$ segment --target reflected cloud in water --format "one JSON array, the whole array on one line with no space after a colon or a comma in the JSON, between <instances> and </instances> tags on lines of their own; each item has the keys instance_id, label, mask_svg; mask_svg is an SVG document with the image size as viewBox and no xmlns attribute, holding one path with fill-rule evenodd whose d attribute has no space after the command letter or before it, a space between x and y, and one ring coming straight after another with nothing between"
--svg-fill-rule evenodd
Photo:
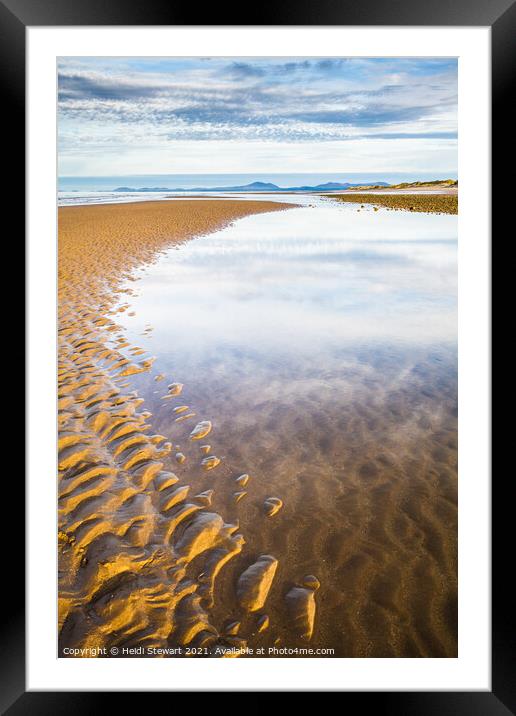
<instances>
[{"instance_id":1,"label":"reflected cloud in water","mask_svg":"<svg viewBox=\"0 0 516 716\"><path fill-rule=\"evenodd\" d=\"M131 337L138 336L149 322L155 328L151 344L153 352L169 354L176 365L188 368L192 361L208 370L212 359L231 361L242 352L260 361L289 357L292 369L311 354L327 366L358 345L389 345L402 350L437 345L452 349L456 341L457 243L457 217L356 208L310 197L310 205L283 212L251 216L207 237L201 237L169 251L157 263L146 270L139 285L141 296L133 301L136 317L125 320Z\"/></svg>"}]
</instances>

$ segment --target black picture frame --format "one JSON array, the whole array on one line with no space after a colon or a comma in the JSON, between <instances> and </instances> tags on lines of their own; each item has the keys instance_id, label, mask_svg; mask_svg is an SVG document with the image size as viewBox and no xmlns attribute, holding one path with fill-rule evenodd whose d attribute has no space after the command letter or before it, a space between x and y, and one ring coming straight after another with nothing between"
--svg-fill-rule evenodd
<instances>
[{"instance_id":1,"label":"black picture frame","mask_svg":"<svg viewBox=\"0 0 516 716\"><path fill-rule=\"evenodd\" d=\"M500 178L509 158L507 138L512 136L515 116L511 83L514 73L514 50L516 35L516 2L508 0L434 0L430 3L411 0L391 0L388 4L377 0L314 0L303 2L288 0L270 5L262 3L242 6L246 14L236 17L234 8L213 3L202 8L173 3L168 0L58 0L0 0L0 60L4 122L4 157L9 167L9 207L18 205L20 221L25 214L19 189L25 182L25 44L26 28L38 26L163 25L180 26L197 25L200 14L204 25L277 25L490 26L492 46L492 175ZM513 596L506 584L508 565L507 546L512 540L512 520L506 515L510 474L502 475L492 489L493 524L492 541L492 690L463 692L339 692L342 708L359 705L386 714L500 716L516 712L516 670ZM2 712L15 716L19 714L89 714L118 708L120 694L87 692L25 692L25 613L24 596L25 572L22 560L6 555L9 589L4 588L11 602L2 612L1 669L0 707ZM510 184L499 181L492 197L492 232L505 221L511 203ZM17 477L17 495L10 496L9 503L20 508L24 501L24 488L20 473ZM148 694L131 693L132 706L148 704ZM23 554L23 535L17 535L16 549L19 556ZM169 710L172 705L169 695L165 694Z\"/></svg>"}]
</instances>

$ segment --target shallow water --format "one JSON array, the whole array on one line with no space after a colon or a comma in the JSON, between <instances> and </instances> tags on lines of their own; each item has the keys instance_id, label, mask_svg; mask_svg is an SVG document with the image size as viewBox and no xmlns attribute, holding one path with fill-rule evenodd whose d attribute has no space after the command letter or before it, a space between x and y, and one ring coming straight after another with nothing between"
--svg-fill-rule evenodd
<instances>
[{"instance_id":1,"label":"shallow water","mask_svg":"<svg viewBox=\"0 0 516 716\"><path fill-rule=\"evenodd\" d=\"M215 611L220 620L242 619L234 597L237 576L261 554L272 554L280 563L264 612L270 616L270 628L258 636L251 619L242 632L252 646L307 646L297 635L286 607L285 593L306 574L315 574L321 583L311 648L334 648L334 656L454 656L456 652L456 445L457 221L456 216L415 214L341 204L312 196L295 198L306 205L283 212L250 216L215 234L199 238L165 252L156 263L138 272L137 294L127 312L119 314L130 341L157 357L152 373L131 378L152 414L153 427L171 439L187 460L180 466L172 459L172 469L194 489L215 488L213 507L228 521L238 520L247 545L219 574ZM222 461L215 470L202 472L199 445L188 441L189 432L199 420L212 420L213 432L203 440ZM243 500L234 503L235 479L244 472L251 476ZM271 496L282 498L283 508L271 518L265 515L262 501ZM185 384L181 395L171 400L161 400L173 380ZM174 407L188 405L196 416L178 423Z\"/></svg>"}]
</instances>

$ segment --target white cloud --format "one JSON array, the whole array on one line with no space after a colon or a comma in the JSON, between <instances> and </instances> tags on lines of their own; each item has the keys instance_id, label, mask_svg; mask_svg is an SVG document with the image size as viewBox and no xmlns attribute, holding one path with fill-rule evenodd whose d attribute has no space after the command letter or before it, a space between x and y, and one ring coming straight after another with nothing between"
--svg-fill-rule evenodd
<instances>
[{"instance_id":1,"label":"white cloud","mask_svg":"<svg viewBox=\"0 0 516 716\"><path fill-rule=\"evenodd\" d=\"M214 61L165 58L146 60L142 58L60 60L59 103L60 174L73 175L191 172L356 171L420 171L441 173L456 168L457 86L456 62L439 60L371 60L363 59L278 61L273 59L253 60L218 59Z\"/></svg>"}]
</instances>

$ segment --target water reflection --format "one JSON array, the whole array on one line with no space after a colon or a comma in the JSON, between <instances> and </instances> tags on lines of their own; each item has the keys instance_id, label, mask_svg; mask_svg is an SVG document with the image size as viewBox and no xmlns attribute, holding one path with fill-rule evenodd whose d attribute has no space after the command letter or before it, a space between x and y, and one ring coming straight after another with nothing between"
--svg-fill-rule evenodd
<instances>
[{"instance_id":1,"label":"water reflection","mask_svg":"<svg viewBox=\"0 0 516 716\"><path fill-rule=\"evenodd\" d=\"M186 353L190 364L192 348L199 362L208 365L214 354L230 360L232 351L243 350L260 355L288 351L295 362L295 355L324 347L329 351L359 341L423 344L455 342L456 330L456 217L390 212L357 211L350 208L321 203L317 208L305 207L284 212L249 217L209 237L200 238L170 252L146 272L140 299L135 301L136 316L127 325L136 335L150 322L155 328L153 343L160 351L174 354L180 366Z\"/></svg>"}]
</instances>

